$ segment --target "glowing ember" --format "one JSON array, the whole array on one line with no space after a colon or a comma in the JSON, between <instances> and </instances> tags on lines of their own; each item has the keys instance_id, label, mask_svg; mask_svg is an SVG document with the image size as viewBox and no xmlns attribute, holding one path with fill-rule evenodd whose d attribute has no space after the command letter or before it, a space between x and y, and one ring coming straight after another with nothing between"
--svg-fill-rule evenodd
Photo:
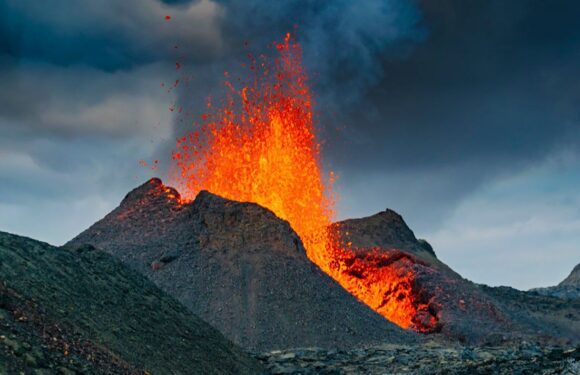
<instances>
[{"instance_id":1,"label":"glowing ember","mask_svg":"<svg viewBox=\"0 0 580 375\"><path fill-rule=\"evenodd\" d=\"M173 158L175 162L174 178L185 199L193 199L200 190L207 190L232 200L255 202L273 211L277 216L288 221L301 238L310 259L351 293L382 315L404 328L415 327L413 320L419 308L412 293L413 276L409 268L401 269L381 261L382 257L356 257L352 251L339 249L338 235L331 225L334 214L334 200L331 188L333 178L331 172L326 179L321 172L320 145L316 138L313 120L311 94L306 75L301 64L301 49L288 33L283 42L275 44L279 56L272 61L265 57L251 61L252 80L238 89L226 81L229 92L223 106L215 108L208 104L209 113L203 116L203 122L198 130L178 139Z\"/></svg>"}]
</instances>

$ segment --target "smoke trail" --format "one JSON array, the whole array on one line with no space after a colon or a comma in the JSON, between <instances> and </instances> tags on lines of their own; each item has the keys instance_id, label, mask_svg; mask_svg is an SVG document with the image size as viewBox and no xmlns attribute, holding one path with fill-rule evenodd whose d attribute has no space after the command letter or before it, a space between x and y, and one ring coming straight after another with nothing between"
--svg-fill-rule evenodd
<instances>
[{"instance_id":1,"label":"smoke trail","mask_svg":"<svg viewBox=\"0 0 580 375\"><path fill-rule=\"evenodd\" d=\"M225 51L221 61L212 61L214 65L234 70L236 65L231 63L231 59L245 58L247 50L246 41L250 44L249 48L261 53L273 40L280 39L286 32L296 30L297 37L303 48L305 65L311 75L318 102L327 107L334 103L335 109L352 102L379 81L383 74L382 61L387 58L398 57L424 38L425 32L419 25L420 15L417 6L410 0L372 0L358 1L344 0L324 1L306 0L284 1L249 0L214 0L221 8L220 24ZM185 1L163 0L167 4L177 4L182 7Z\"/></svg>"},{"instance_id":2,"label":"smoke trail","mask_svg":"<svg viewBox=\"0 0 580 375\"><path fill-rule=\"evenodd\" d=\"M383 59L404 53L405 49L423 38L424 33L418 25L420 14L414 3L408 0L370 0L360 1L342 0L324 1L308 0L286 1L240 0L216 0L224 9L222 24L225 38L229 38L230 45L240 42L240 38L248 39L253 45L265 45L275 39L279 38L287 31L297 28L297 36L303 47L305 64L313 77L313 82L319 97L326 105L331 102L341 105L358 97L379 80L383 74L381 64Z\"/></svg>"}]
</instances>

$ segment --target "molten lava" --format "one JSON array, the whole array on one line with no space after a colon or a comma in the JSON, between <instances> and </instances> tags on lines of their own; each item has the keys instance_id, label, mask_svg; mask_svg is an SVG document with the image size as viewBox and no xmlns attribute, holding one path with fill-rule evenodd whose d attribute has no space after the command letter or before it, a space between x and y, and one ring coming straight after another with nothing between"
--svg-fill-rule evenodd
<instances>
[{"instance_id":1,"label":"molten lava","mask_svg":"<svg viewBox=\"0 0 580 375\"><path fill-rule=\"evenodd\" d=\"M308 250L308 256L317 263L322 263L327 244L326 228L332 223L333 209L331 193L320 172L320 145L316 140L313 123L311 97L305 74L300 63L301 55L299 46L291 42L289 33L283 43L276 44L279 55L271 65L264 56L252 63L253 78L250 85L245 85L237 91L230 82L225 82L230 91L224 106L204 116L205 121L199 131L177 140L177 150L172 154L178 169L178 184L185 197L193 198L200 190L204 189L229 199L255 202L270 209L280 217L290 222L294 229L300 236Z\"/></svg>"},{"instance_id":2,"label":"molten lava","mask_svg":"<svg viewBox=\"0 0 580 375\"><path fill-rule=\"evenodd\" d=\"M178 140L172 157L175 162L174 179L185 198L192 199L200 190L207 190L232 200L255 202L273 211L277 216L288 221L301 238L310 259L351 293L382 315L402 327L419 329L413 320L421 307L413 296L413 275L410 267L400 268L393 263L381 262L381 255L358 257L348 249L341 249L336 231L331 225L334 214L334 199L331 187L333 180L332 172L326 178L321 171L320 146L314 128L311 93L306 74L302 67L300 46L287 34L283 42L275 44L278 54L273 61L263 56L250 62L251 79L237 88L227 81L228 95L222 106L214 107L208 103L208 114L203 116L197 130Z\"/></svg>"}]
</instances>

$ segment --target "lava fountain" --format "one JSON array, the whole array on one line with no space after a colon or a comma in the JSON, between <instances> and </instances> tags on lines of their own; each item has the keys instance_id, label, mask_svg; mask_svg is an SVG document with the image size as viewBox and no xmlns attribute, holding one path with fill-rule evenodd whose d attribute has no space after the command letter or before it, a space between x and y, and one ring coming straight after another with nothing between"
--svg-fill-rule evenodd
<instances>
[{"instance_id":1,"label":"lava fountain","mask_svg":"<svg viewBox=\"0 0 580 375\"><path fill-rule=\"evenodd\" d=\"M317 264L328 264L329 237L326 233L333 217L333 200L330 186L331 175L326 181L322 175L320 165L320 147L314 131L311 95L306 75L302 68L300 47L287 34L284 42L275 44L279 54L272 62L263 56L256 60L250 60L251 83L236 91L230 81L225 83L229 93L223 107L211 108L204 116L199 130L177 140L177 147L173 154L177 169L177 184L186 198L193 198L200 190L204 189L229 199L255 202L270 209L278 216L288 221L301 238L308 252L309 258Z\"/></svg>"},{"instance_id":2,"label":"lava fountain","mask_svg":"<svg viewBox=\"0 0 580 375\"><path fill-rule=\"evenodd\" d=\"M192 199L203 189L233 200L254 202L270 209L279 217L288 221L303 241L308 258L355 296L388 319L405 328L416 328L414 318L420 308L412 295L412 273L391 266L381 266L380 255L360 256L339 244L337 229L332 226L335 199L332 190L333 174L324 175L321 166L321 145L316 136L313 115L311 90L301 62L302 53L299 45L288 33L283 41L275 44L276 58L262 57L249 59L250 79L241 83L237 89L230 81L226 81L227 95L221 106L208 105L208 111L190 133L178 139L173 153L174 167L172 177L185 199Z\"/></svg>"}]
</instances>

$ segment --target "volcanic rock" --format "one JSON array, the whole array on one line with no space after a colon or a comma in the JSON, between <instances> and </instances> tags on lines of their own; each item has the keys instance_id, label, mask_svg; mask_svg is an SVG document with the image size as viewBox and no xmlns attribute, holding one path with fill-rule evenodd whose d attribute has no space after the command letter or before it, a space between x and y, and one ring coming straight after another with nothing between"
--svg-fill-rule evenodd
<instances>
[{"instance_id":1,"label":"volcanic rock","mask_svg":"<svg viewBox=\"0 0 580 375\"><path fill-rule=\"evenodd\" d=\"M409 253L430 264L444 268L449 271L451 271L446 265L438 260L432 247L425 239L417 239L412 231L408 226L401 215L393 210L387 209L372 216L341 221L334 224L338 229L341 235L342 242L346 244L350 243L353 250L360 249L362 250L371 248L390 249L397 249Z\"/></svg>"},{"instance_id":2,"label":"volcanic rock","mask_svg":"<svg viewBox=\"0 0 580 375\"><path fill-rule=\"evenodd\" d=\"M271 374L342 374L346 375L365 374L479 374L577 374L580 369L580 348L570 347L544 347L528 342L515 342L510 345L477 347L461 346L443 346L433 342L428 342L422 345L407 346L403 345L382 345L346 351L324 350L317 348L306 348L260 353L256 353L255 357L264 363Z\"/></svg>"},{"instance_id":3,"label":"volcanic rock","mask_svg":"<svg viewBox=\"0 0 580 375\"><path fill-rule=\"evenodd\" d=\"M532 292L525 292L509 287L491 287L483 285L477 285L479 289L495 301L496 305L500 305L504 314L511 320L511 325L503 336L512 336L520 332L525 332L529 339L552 345L580 344L580 299L564 299L549 295L542 295Z\"/></svg>"},{"instance_id":4,"label":"volcanic rock","mask_svg":"<svg viewBox=\"0 0 580 375\"><path fill-rule=\"evenodd\" d=\"M170 373L193 374L263 374L262 366L225 338L216 330L198 318L140 274L130 269L109 255L85 245L74 252L22 237L0 232L0 374L166 374Z\"/></svg>"},{"instance_id":5,"label":"volcanic rock","mask_svg":"<svg viewBox=\"0 0 580 375\"><path fill-rule=\"evenodd\" d=\"M492 288L476 284L463 278L436 257L434 251L425 241L417 240L400 215L388 209L370 217L346 220L335 224L340 230L342 241L361 263L376 267L394 268L400 273L411 275L411 296L416 309L412 328L423 332L440 333L446 338L472 344L483 343L497 343L519 337L559 344L579 342L580 326L578 322L578 306L566 305L552 299L542 299L511 288ZM372 273L367 273L366 277L371 277L367 283L373 284ZM569 279L574 280L573 275Z\"/></svg>"},{"instance_id":6,"label":"volcanic rock","mask_svg":"<svg viewBox=\"0 0 580 375\"><path fill-rule=\"evenodd\" d=\"M381 342L409 342L417 340L413 334L402 330L382 317L360 302L309 261L301 241L287 222L278 218L270 211L256 204L230 201L205 191L200 192L193 202L183 203L177 191L163 185L159 179L153 179L128 194L119 207L71 241L67 246L73 248L88 244L112 254L144 274L194 312L241 346L257 350L312 346L332 348L347 348Z\"/></svg>"}]
</instances>

